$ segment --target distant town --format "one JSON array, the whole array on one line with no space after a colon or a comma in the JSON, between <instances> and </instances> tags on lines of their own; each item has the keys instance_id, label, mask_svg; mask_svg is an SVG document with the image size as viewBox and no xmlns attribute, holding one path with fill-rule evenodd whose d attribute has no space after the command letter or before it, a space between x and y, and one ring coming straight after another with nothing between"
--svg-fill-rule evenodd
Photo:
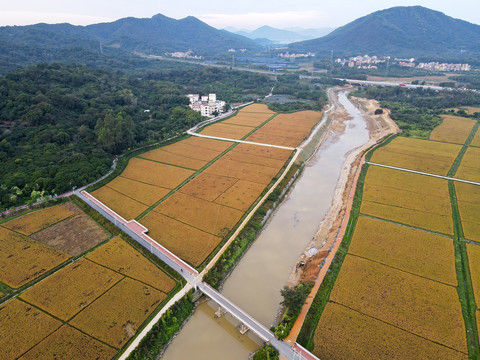
<instances>
[{"instance_id":1,"label":"distant town","mask_svg":"<svg viewBox=\"0 0 480 360\"><path fill-rule=\"evenodd\" d=\"M394 58L393 60L389 57L384 57L380 58L376 56L362 55L364 56L358 56L347 58L338 58L334 61L343 66L347 66L351 68L372 69L378 69L378 64L385 63L392 65L434 71L471 71L471 64L460 64L432 62L427 63L421 62L416 62L414 58L400 59L402 58Z\"/></svg>"}]
</instances>

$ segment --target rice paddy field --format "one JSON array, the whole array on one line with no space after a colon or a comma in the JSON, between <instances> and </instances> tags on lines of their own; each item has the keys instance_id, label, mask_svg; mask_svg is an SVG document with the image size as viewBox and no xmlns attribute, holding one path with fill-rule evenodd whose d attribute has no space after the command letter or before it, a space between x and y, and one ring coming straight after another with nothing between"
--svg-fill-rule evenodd
<instances>
[{"instance_id":1,"label":"rice paddy field","mask_svg":"<svg viewBox=\"0 0 480 360\"><path fill-rule=\"evenodd\" d=\"M479 324L480 280L480 246L474 242L480 242L480 186L452 181L449 188L448 180L369 165L367 169L361 194L361 203L352 235L344 238L348 245L341 267L334 268L334 281L315 330L309 335L314 354L324 359L459 359L476 358L478 349L478 333L472 334L475 323ZM445 116L442 124L432 131L429 141L399 137L374 151L371 162L445 176L459 164L454 178L480 181L480 153L475 141L480 138L478 131L469 146L463 146L474 130L475 120L454 116ZM476 308L467 312L464 306L475 298ZM469 268L471 281L460 271L459 266ZM459 219L455 214L458 206Z\"/></svg>"},{"instance_id":2,"label":"rice paddy field","mask_svg":"<svg viewBox=\"0 0 480 360\"><path fill-rule=\"evenodd\" d=\"M446 176L458 154L461 149L461 145L425 140L401 137L397 137L387 145L377 149L371 159L371 162L383 164L418 171Z\"/></svg>"},{"instance_id":3,"label":"rice paddy field","mask_svg":"<svg viewBox=\"0 0 480 360\"><path fill-rule=\"evenodd\" d=\"M0 279L8 297L0 306L0 346L2 359L71 359L75 358L96 359L112 359L118 352L135 334L149 316L159 308L176 287L177 282L120 237L113 238L75 204L69 202L64 204L31 212L0 225ZM6 227L30 233L34 227L28 223L31 217L37 231L29 237ZM52 214L50 221L46 214Z\"/></svg>"},{"instance_id":4,"label":"rice paddy field","mask_svg":"<svg viewBox=\"0 0 480 360\"><path fill-rule=\"evenodd\" d=\"M101 188L92 192L93 196L127 220L135 218L148 229L148 235L178 256L195 266L200 266L232 230L281 170L292 154L292 150L197 137L193 136L173 144L149 151L131 159L127 167L118 177ZM321 112L306 111L290 114L276 114L262 104L254 104L243 108L235 115L223 121L211 124L200 130L201 134L234 140L243 139L250 141L295 147L307 136L322 116Z\"/></svg>"},{"instance_id":5,"label":"rice paddy field","mask_svg":"<svg viewBox=\"0 0 480 360\"><path fill-rule=\"evenodd\" d=\"M451 143L458 144L464 144L473 128L476 122L475 120L468 118L461 117L457 116L446 115L442 115L443 120L442 124L436 127L430 134L429 139L435 141Z\"/></svg>"}]
</instances>

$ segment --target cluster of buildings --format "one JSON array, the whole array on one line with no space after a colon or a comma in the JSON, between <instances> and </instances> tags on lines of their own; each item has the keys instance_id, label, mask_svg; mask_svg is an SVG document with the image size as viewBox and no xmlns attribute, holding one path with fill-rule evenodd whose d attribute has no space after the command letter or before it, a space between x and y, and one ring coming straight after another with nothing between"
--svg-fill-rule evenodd
<instances>
[{"instance_id":1,"label":"cluster of buildings","mask_svg":"<svg viewBox=\"0 0 480 360\"><path fill-rule=\"evenodd\" d=\"M311 57L315 56L315 54L310 52L306 53L300 53L296 54L296 53L291 54L287 51L288 52L278 54L278 57L287 58L302 58Z\"/></svg>"},{"instance_id":2,"label":"cluster of buildings","mask_svg":"<svg viewBox=\"0 0 480 360\"><path fill-rule=\"evenodd\" d=\"M196 59L202 59L202 57L201 56L193 55L192 51L187 51L189 52L176 52L170 53L166 52L165 55L166 56L177 58Z\"/></svg>"},{"instance_id":3,"label":"cluster of buildings","mask_svg":"<svg viewBox=\"0 0 480 360\"><path fill-rule=\"evenodd\" d=\"M210 117L214 116L214 113L220 113L224 112L225 106L226 105L225 101L217 100L216 98L216 94L210 94L207 96L199 96L199 94L188 94L187 97L189 98L190 102L189 106L192 110L200 112L202 116Z\"/></svg>"},{"instance_id":4,"label":"cluster of buildings","mask_svg":"<svg viewBox=\"0 0 480 360\"><path fill-rule=\"evenodd\" d=\"M359 56L351 57L347 59L343 59L339 58L334 61L343 66L347 65L349 67L353 68L353 67L369 69L378 69L377 64L386 62L385 58L380 59L376 56L363 55L365 56Z\"/></svg>"},{"instance_id":5,"label":"cluster of buildings","mask_svg":"<svg viewBox=\"0 0 480 360\"><path fill-rule=\"evenodd\" d=\"M335 62L343 66L347 66L351 68L374 69L378 69L377 64L387 62L387 64L395 65L412 68L436 71L470 71L472 67L468 64L462 64L440 63L436 62L424 63L421 62L417 64L414 58L396 58L392 60L388 57L382 57L381 59L376 56L363 55L365 56L361 56L351 57L347 59L336 59Z\"/></svg>"}]
</instances>

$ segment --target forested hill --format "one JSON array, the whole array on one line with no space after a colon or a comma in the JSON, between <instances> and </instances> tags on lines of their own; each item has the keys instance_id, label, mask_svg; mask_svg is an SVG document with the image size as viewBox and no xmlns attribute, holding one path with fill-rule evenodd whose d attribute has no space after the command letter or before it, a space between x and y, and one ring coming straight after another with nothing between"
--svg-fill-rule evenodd
<instances>
[{"instance_id":1,"label":"forested hill","mask_svg":"<svg viewBox=\"0 0 480 360\"><path fill-rule=\"evenodd\" d=\"M159 14L149 18L141 19L129 17L108 23L103 23L86 26L76 26L69 24L40 24L25 26L10 26L0 27L0 73L5 73L14 69L19 65L32 65L42 62L53 62L78 63L99 67L105 64L109 64L111 68L115 68L115 61L123 66L125 61L135 61L141 59L133 54L134 51L150 54L162 55L166 52L187 51L191 50L195 54L203 55L208 54L227 53L229 48L244 49L251 51L256 51L260 48L254 41L244 37L224 31L220 31L193 17L176 20Z\"/></svg>"},{"instance_id":2,"label":"forested hill","mask_svg":"<svg viewBox=\"0 0 480 360\"><path fill-rule=\"evenodd\" d=\"M112 156L132 147L171 136L186 129L201 120L200 114L186 108L188 99L177 86L169 82L122 77L103 71L80 66L53 65L36 65L0 79L0 209L40 197L38 196L65 192L75 186L81 186L97 178L108 171Z\"/></svg>"},{"instance_id":3,"label":"forested hill","mask_svg":"<svg viewBox=\"0 0 480 360\"><path fill-rule=\"evenodd\" d=\"M418 6L410 7L395 7L370 14L341 27L326 36L317 39L300 42L288 45L291 51L311 51L321 55L330 55L331 51L334 51L335 56L368 54L412 57L445 56L457 57L461 54L467 56L480 54L480 26L461 20L450 17L440 12Z\"/></svg>"}]
</instances>

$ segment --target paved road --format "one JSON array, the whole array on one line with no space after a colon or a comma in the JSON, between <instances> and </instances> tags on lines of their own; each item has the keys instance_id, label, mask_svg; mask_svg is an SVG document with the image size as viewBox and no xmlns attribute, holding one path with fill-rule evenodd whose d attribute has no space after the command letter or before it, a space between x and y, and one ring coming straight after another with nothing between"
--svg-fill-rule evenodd
<instances>
[{"instance_id":1,"label":"paved road","mask_svg":"<svg viewBox=\"0 0 480 360\"><path fill-rule=\"evenodd\" d=\"M444 176L428 173L413 170L397 167L392 166L376 163L370 162L366 162L367 164L386 168L402 171L417 174L433 177L439 178L447 180L460 182L475 185L480 185L480 183L478 182L455 178Z\"/></svg>"}]
</instances>

